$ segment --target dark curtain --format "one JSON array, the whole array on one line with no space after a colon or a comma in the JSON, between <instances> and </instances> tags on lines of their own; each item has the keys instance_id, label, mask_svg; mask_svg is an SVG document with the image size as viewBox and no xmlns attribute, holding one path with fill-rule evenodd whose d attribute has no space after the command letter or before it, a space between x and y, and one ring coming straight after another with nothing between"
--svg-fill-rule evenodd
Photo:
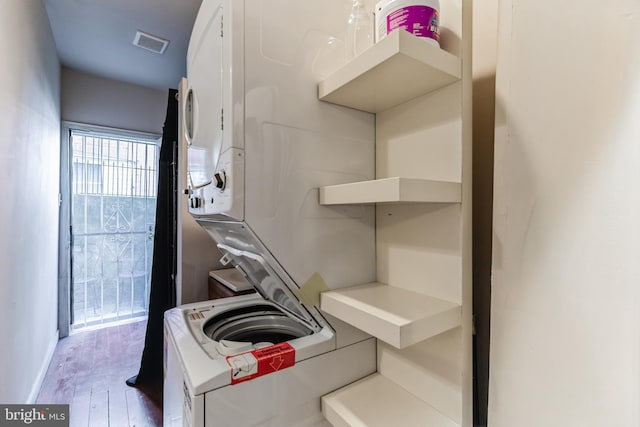
<instances>
[{"instance_id":1,"label":"dark curtain","mask_svg":"<svg viewBox=\"0 0 640 427\"><path fill-rule=\"evenodd\" d=\"M175 282L177 263L177 173L178 110L177 90L170 89L161 145L158 174L158 187L154 243L151 278L149 309L144 348L139 373L126 381L129 386L162 385L163 375L163 312L176 306L176 287Z\"/></svg>"}]
</instances>

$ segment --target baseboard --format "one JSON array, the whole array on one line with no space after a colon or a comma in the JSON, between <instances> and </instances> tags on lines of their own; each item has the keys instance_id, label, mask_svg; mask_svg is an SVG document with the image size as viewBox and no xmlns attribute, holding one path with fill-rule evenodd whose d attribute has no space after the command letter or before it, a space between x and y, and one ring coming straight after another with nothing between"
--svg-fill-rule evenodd
<instances>
[{"instance_id":1,"label":"baseboard","mask_svg":"<svg viewBox=\"0 0 640 427\"><path fill-rule=\"evenodd\" d=\"M54 353L59 339L59 332L57 329L56 332L49 343L45 359L44 359L37 377L29 394L26 404L32 404L36 403L37 398L43 383L50 364L53 358Z\"/></svg>"}]
</instances>

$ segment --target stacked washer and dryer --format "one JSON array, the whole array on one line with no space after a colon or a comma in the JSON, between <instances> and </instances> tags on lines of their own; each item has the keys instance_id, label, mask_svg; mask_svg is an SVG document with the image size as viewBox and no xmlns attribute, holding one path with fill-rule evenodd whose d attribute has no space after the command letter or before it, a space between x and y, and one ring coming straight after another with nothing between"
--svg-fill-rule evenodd
<instances>
[{"instance_id":1,"label":"stacked washer and dryer","mask_svg":"<svg viewBox=\"0 0 640 427\"><path fill-rule=\"evenodd\" d=\"M187 60L187 91L183 94L183 128L187 139L189 211L218 244L224 264L237 268L258 293L180 306L165 313L165 354L164 421L165 425L238 427L247 426L328 426L321 413L321 396L376 371L375 339L318 310L317 292L375 281L375 216L373 206L319 206L318 187L374 178L375 128L374 115L317 101L317 83L344 63L344 33L351 2L344 0L303 1L293 0L203 0L190 41Z\"/></svg>"}]
</instances>

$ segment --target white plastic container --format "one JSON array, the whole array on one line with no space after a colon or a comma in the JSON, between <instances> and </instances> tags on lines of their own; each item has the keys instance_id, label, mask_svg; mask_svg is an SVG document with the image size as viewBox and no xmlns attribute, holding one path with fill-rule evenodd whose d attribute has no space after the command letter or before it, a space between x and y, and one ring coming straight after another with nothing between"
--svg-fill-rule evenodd
<instances>
[{"instance_id":1,"label":"white plastic container","mask_svg":"<svg viewBox=\"0 0 640 427\"><path fill-rule=\"evenodd\" d=\"M347 32L345 41L346 45L346 60L349 61L360 54L365 50L372 46L374 42L374 31L371 13L366 8L364 0L352 0L352 8L347 25Z\"/></svg>"},{"instance_id":2,"label":"white plastic container","mask_svg":"<svg viewBox=\"0 0 640 427\"><path fill-rule=\"evenodd\" d=\"M376 4L375 13L375 36L376 42L381 40L393 31L400 28L426 40L439 47L440 34L439 25L439 0L381 0Z\"/></svg>"}]
</instances>

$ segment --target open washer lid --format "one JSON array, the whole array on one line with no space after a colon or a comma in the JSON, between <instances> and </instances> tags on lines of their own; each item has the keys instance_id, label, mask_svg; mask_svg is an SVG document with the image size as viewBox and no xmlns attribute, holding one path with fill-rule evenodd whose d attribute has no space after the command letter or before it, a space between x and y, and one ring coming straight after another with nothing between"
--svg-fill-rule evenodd
<instances>
[{"instance_id":1,"label":"open washer lid","mask_svg":"<svg viewBox=\"0 0 640 427\"><path fill-rule=\"evenodd\" d=\"M278 275L265 259L261 255L248 251L235 248L225 244L216 244L224 255L220 260L223 265L231 264L243 274L247 280L265 300L272 302L277 305L283 310L303 322L311 329L315 332L321 331L322 327L318 322L301 303L292 291L284 282L280 275Z\"/></svg>"}]
</instances>

